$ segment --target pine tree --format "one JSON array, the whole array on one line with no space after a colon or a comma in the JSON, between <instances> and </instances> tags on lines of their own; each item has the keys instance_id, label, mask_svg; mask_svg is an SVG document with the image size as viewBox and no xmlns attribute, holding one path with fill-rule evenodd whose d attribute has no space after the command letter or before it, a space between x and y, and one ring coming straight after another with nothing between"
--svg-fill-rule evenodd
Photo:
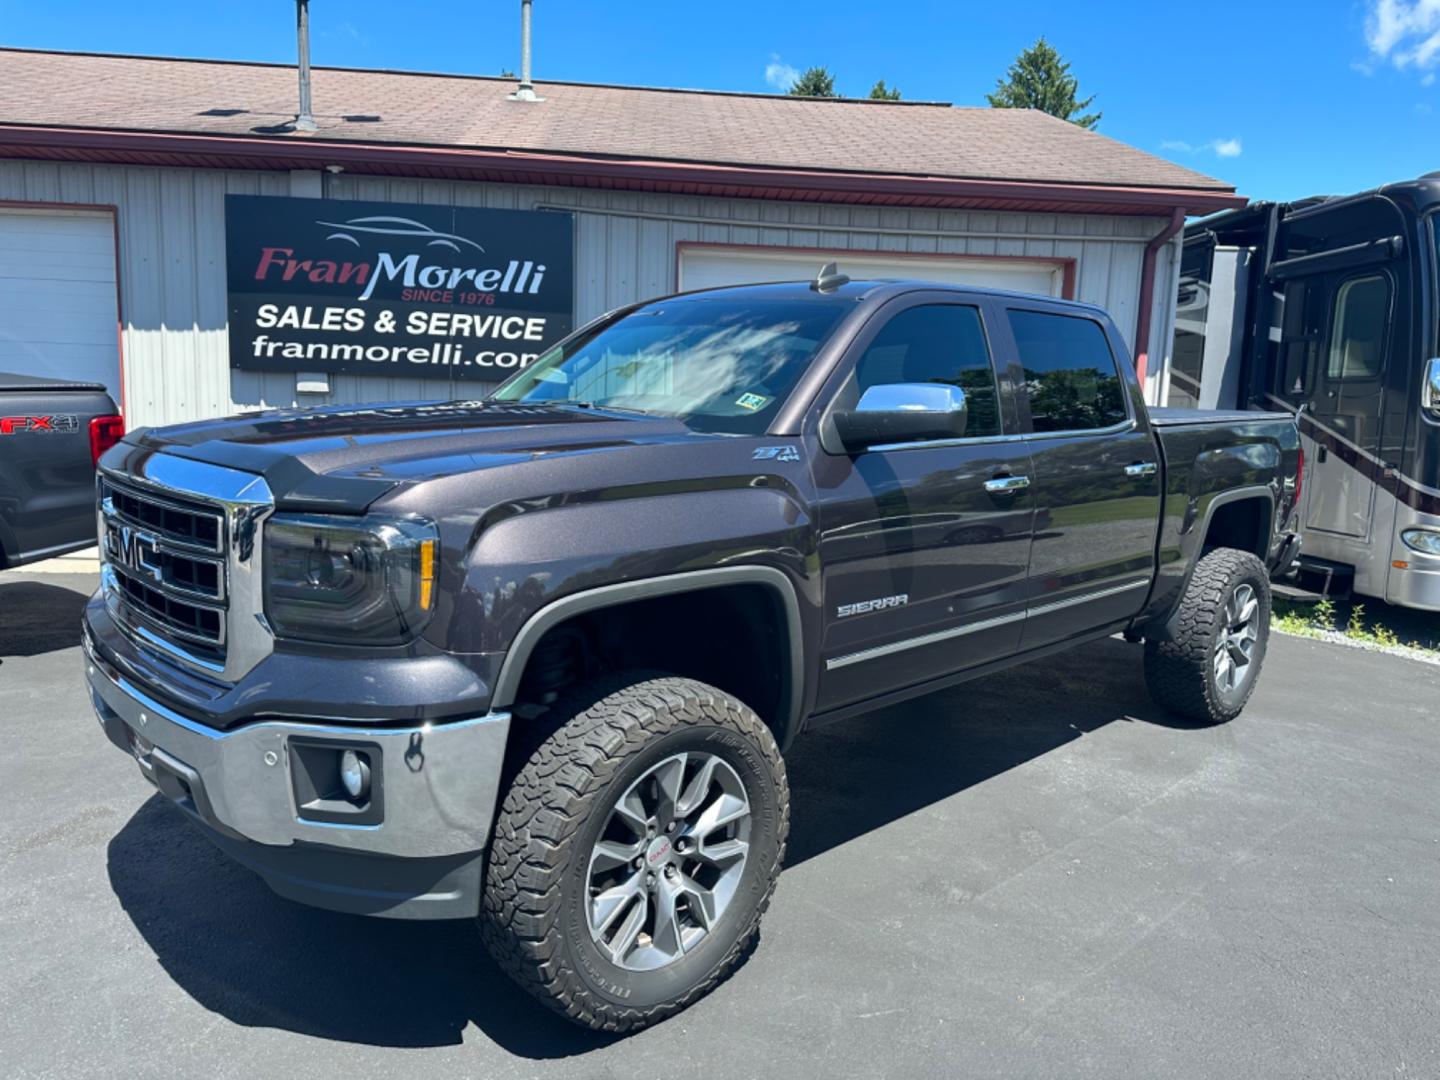
<instances>
[{"instance_id":1,"label":"pine tree","mask_svg":"<svg viewBox=\"0 0 1440 1080\"><path fill-rule=\"evenodd\" d=\"M1094 129L1103 115L1099 112L1077 116L1093 103L1094 95L1081 101L1077 100L1078 80L1068 73L1070 66L1042 36L1033 47L1023 50L1009 69L1005 78L997 81L996 92L987 95L990 106L998 108L1033 108L1074 123L1085 129Z\"/></svg>"},{"instance_id":2,"label":"pine tree","mask_svg":"<svg viewBox=\"0 0 1440 1080\"><path fill-rule=\"evenodd\" d=\"M834 89L834 77L824 66L819 67L811 67L798 77L788 90L788 95L833 98L839 96Z\"/></svg>"},{"instance_id":3,"label":"pine tree","mask_svg":"<svg viewBox=\"0 0 1440 1080\"><path fill-rule=\"evenodd\" d=\"M879 79L872 87L869 94L869 99L880 100L890 100L894 101L902 99L900 89L888 87L883 79Z\"/></svg>"}]
</instances>

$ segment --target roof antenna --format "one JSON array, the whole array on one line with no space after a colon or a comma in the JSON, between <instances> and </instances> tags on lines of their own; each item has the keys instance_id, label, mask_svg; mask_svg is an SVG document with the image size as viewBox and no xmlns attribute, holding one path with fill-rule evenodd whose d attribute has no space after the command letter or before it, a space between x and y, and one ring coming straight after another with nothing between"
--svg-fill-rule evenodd
<instances>
[{"instance_id":1,"label":"roof antenna","mask_svg":"<svg viewBox=\"0 0 1440 1080\"><path fill-rule=\"evenodd\" d=\"M509 100L528 102L542 102L544 98L535 93L531 78L531 28L532 0L521 0L521 67L519 83L515 92L509 96Z\"/></svg>"},{"instance_id":2,"label":"roof antenna","mask_svg":"<svg viewBox=\"0 0 1440 1080\"><path fill-rule=\"evenodd\" d=\"M297 0L297 34L299 89L299 110L292 126L297 131L313 132L317 130L318 126L312 112L311 101L311 85L309 43L309 17L308 8L309 0Z\"/></svg>"},{"instance_id":3,"label":"roof antenna","mask_svg":"<svg viewBox=\"0 0 1440 1080\"><path fill-rule=\"evenodd\" d=\"M847 284L851 280L848 275L839 272L837 263L832 261L823 265L817 276L809 285L812 290L818 292L828 292Z\"/></svg>"}]
</instances>

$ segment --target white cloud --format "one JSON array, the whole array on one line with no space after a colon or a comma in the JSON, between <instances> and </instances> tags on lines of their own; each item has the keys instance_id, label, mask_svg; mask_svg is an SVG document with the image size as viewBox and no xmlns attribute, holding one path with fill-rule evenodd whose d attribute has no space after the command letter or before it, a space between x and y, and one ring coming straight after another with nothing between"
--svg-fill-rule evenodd
<instances>
[{"instance_id":1,"label":"white cloud","mask_svg":"<svg viewBox=\"0 0 1440 1080\"><path fill-rule=\"evenodd\" d=\"M1381 61L1388 61L1400 69L1428 69L1440 63L1440 0L1367 0L1368 11L1365 23L1366 42L1372 56Z\"/></svg>"},{"instance_id":2,"label":"white cloud","mask_svg":"<svg viewBox=\"0 0 1440 1080\"><path fill-rule=\"evenodd\" d=\"M1214 139L1202 144L1195 144L1182 140L1163 140L1159 147L1164 151L1188 154L1211 153L1223 158L1232 158L1240 156L1242 152L1242 141L1238 137L1223 139Z\"/></svg>"},{"instance_id":3,"label":"white cloud","mask_svg":"<svg viewBox=\"0 0 1440 1080\"><path fill-rule=\"evenodd\" d=\"M777 54L771 53L770 62L766 65L764 75L766 83L781 92L787 92L801 74L795 67L782 61L781 57Z\"/></svg>"}]
</instances>

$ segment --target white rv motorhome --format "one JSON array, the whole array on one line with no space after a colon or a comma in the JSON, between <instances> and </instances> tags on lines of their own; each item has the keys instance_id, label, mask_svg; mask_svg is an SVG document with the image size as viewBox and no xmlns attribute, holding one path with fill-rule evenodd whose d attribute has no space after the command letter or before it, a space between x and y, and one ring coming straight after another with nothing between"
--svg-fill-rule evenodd
<instances>
[{"instance_id":1,"label":"white rv motorhome","mask_svg":"<svg viewBox=\"0 0 1440 1080\"><path fill-rule=\"evenodd\" d=\"M1350 196L1314 198L1292 203L1257 203L1195 222L1185 232L1173 359L1160 394L1165 405L1210 408L1284 409L1297 414L1305 455L1302 488L1302 568L1348 584L1355 593L1414 608L1440 611L1440 358L1440 173Z\"/></svg>"}]
</instances>

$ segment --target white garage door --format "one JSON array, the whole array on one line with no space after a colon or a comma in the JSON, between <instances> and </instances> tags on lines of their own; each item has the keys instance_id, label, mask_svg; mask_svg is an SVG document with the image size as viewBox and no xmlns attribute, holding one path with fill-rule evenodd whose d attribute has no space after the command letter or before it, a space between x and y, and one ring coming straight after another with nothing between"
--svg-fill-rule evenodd
<instances>
[{"instance_id":1,"label":"white garage door","mask_svg":"<svg viewBox=\"0 0 1440 1080\"><path fill-rule=\"evenodd\" d=\"M117 403L121 400L114 228L110 214L102 212L0 208L0 372L16 373L104 383Z\"/></svg>"},{"instance_id":2,"label":"white garage door","mask_svg":"<svg viewBox=\"0 0 1440 1080\"><path fill-rule=\"evenodd\" d=\"M854 278L903 278L992 287L1056 297L1063 295L1064 265L1040 260L971 257L955 258L859 254L845 251L817 252L774 251L754 248L682 247L679 262L680 290L688 290L726 285L793 280L811 280L825 261L837 261L840 271Z\"/></svg>"}]
</instances>

